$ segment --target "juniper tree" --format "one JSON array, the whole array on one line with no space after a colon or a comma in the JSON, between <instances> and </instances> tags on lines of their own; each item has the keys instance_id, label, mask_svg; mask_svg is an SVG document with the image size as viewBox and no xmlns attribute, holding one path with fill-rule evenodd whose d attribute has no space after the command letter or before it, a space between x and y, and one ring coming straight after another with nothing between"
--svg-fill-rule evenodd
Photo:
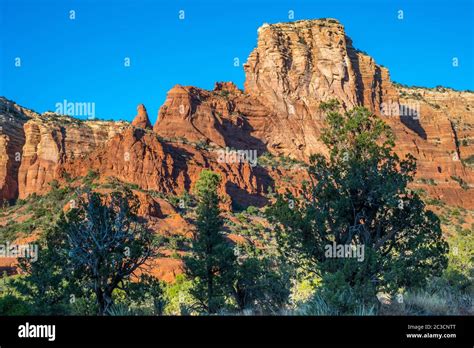
<instances>
[{"instance_id":1,"label":"juniper tree","mask_svg":"<svg viewBox=\"0 0 474 348\"><path fill-rule=\"evenodd\" d=\"M271 254L266 251L261 251L253 245L246 245L240 253L235 269L231 292L237 308L241 312L248 310L260 314L271 314L280 313L288 303L290 294L290 288L291 284L290 279L291 270L286 263L277 256Z\"/></svg>"},{"instance_id":2,"label":"juniper tree","mask_svg":"<svg viewBox=\"0 0 474 348\"><path fill-rule=\"evenodd\" d=\"M134 275L136 271L152 257L156 255L156 240L152 232L136 214L138 205L137 199L128 189L123 192L114 192L108 197L103 197L96 192L86 194L86 199L79 199L78 208L71 209L66 218L68 223L64 226L68 245L68 254L74 268L82 271L96 297L100 315L106 314L113 304L113 299L112 295L115 289L119 288Z\"/></svg>"},{"instance_id":3,"label":"juniper tree","mask_svg":"<svg viewBox=\"0 0 474 348\"><path fill-rule=\"evenodd\" d=\"M275 225L280 248L292 262L322 277L327 296L344 297L344 292L355 293L369 301L374 299L376 292L381 290L394 292L403 287L421 286L428 276L439 274L446 265L447 243L443 240L439 220L435 214L427 209L417 193L409 189L408 184L413 181L416 168L415 158L408 154L404 160L393 152L394 136L387 124L361 106L345 112L340 112L336 100L320 105L326 113L327 128L322 131L321 139L329 150L329 156L311 155L308 173L309 179L303 189L303 197L295 197L289 193L278 196L276 202L268 211L269 217ZM327 254L327 246L334 243L341 245L363 245L365 252L364 261L351 258L334 258Z\"/></svg>"},{"instance_id":4,"label":"juniper tree","mask_svg":"<svg viewBox=\"0 0 474 348\"><path fill-rule=\"evenodd\" d=\"M92 309L96 309L99 315L107 315L113 304L113 293L115 289L121 289L137 298L137 286L150 288L150 282L141 282L130 285L131 278L140 267L144 267L147 261L155 255L159 241L136 214L138 201L129 189L122 192L112 192L108 197L95 192L80 193L69 211L62 214L58 220L40 239L40 253L36 262L26 259L20 259L20 266L27 275L17 283L18 290L32 298L41 314L66 314L68 306L77 299L83 298ZM91 299L95 299L95 306L91 306Z\"/></svg>"},{"instance_id":5,"label":"juniper tree","mask_svg":"<svg viewBox=\"0 0 474 348\"><path fill-rule=\"evenodd\" d=\"M68 255L68 244L65 233L67 226L67 222L63 213L58 221L49 229L44 232L36 243L39 247L38 256L36 262L29 258L19 258L19 267L25 276L15 279L14 284L18 292L27 298L31 304L31 314L48 315L61 315L68 314L69 310L69 304L79 298L83 298L90 297L89 289L84 286L82 271L74 268Z\"/></svg>"}]
</instances>

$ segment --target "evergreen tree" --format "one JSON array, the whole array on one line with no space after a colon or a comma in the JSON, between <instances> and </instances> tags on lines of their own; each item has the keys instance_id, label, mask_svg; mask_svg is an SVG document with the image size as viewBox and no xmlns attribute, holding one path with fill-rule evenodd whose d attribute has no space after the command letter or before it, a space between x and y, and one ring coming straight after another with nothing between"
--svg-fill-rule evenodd
<instances>
[{"instance_id":1,"label":"evergreen tree","mask_svg":"<svg viewBox=\"0 0 474 348\"><path fill-rule=\"evenodd\" d=\"M291 270L285 262L275 255L268 254L265 252L260 252L254 245L248 245L239 249L244 249L239 256L235 269L232 290L232 295L239 311L250 310L254 313L259 314L276 314L281 312L287 304L289 299L291 287L290 276Z\"/></svg>"},{"instance_id":2,"label":"evergreen tree","mask_svg":"<svg viewBox=\"0 0 474 348\"><path fill-rule=\"evenodd\" d=\"M116 288L120 288L124 281L128 281L138 268L145 264L150 258L156 255L156 241L153 234L140 219L136 214L138 203L137 198L127 189L124 193L114 192L108 197L109 203L105 203L105 198L96 193L87 193L87 199L80 202L79 209L73 209L68 216L68 223L66 227L66 233L69 245L69 255L75 269L82 269L96 297L100 315L106 314L113 304L112 294Z\"/></svg>"},{"instance_id":3,"label":"evergreen tree","mask_svg":"<svg viewBox=\"0 0 474 348\"><path fill-rule=\"evenodd\" d=\"M69 314L71 301L72 302L79 298L91 298L91 292L85 287L83 274L81 270L76 269L71 263L71 259L68 255L68 244L65 232L67 227L67 222L63 213L56 224L44 233L38 241L39 249L37 260L33 260L29 258L19 258L19 267L26 276L15 279L14 284L19 293L28 298L31 303L31 313L38 315L60 315Z\"/></svg>"},{"instance_id":4,"label":"evergreen tree","mask_svg":"<svg viewBox=\"0 0 474 348\"><path fill-rule=\"evenodd\" d=\"M235 258L231 244L222 233L223 221L220 215L219 200L217 192L220 182L219 175L208 170L203 170L195 186L194 191L198 201L197 210L196 232L193 239L192 250L192 255L185 258L185 271L188 277L194 280L194 285L190 292L193 297L197 302L197 309L212 314L223 308L232 282L233 272L235 265Z\"/></svg>"},{"instance_id":5,"label":"evergreen tree","mask_svg":"<svg viewBox=\"0 0 474 348\"><path fill-rule=\"evenodd\" d=\"M374 301L377 291L395 292L402 287L421 286L429 275L439 274L446 265L447 243L443 240L439 220L433 212L427 211L418 194L406 187L413 179L416 168L415 158L409 154L403 161L393 152L394 137L388 125L361 106L341 114L337 101L331 101L320 106L326 113L327 129L323 130L321 138L329 150L329 156L311 155L308 173L309 181L304 190L304 197L297 198L290 194L279 195L277 201L268 211L270 219L276 224L279 246L290 261L322 277L325 297L338 306L354 302L354 298L364 302ZM349 250L363 250L363 257L339 257L327 252L332 245L349 246ZM342 311L352 310L349 306Z\"/></svg>"},{"instance_id":6,"label":"evergreen tree","mask_svg":"<svg viewBox=\"0 0 474 348\"><path fill-rule=\"evenodd\" d=\"M156 255L156 240L153 234L136 215L137 203L136 197L128 190L124 192L114 192L106 198L95 192L86 192L84 199L79 197L77 207L62 215L54 227L46 233L41 242L41 250L37 262L26 259L21 260L21 266L27 275L19 286L30 293L31 297L47 303L47 310L52 310L58 314L57 306L79 297L95 298L98 314L107 315L113 304L113 291L124 287L138 268L146 263L152 256Z\"/></svg>"}]
</instances>

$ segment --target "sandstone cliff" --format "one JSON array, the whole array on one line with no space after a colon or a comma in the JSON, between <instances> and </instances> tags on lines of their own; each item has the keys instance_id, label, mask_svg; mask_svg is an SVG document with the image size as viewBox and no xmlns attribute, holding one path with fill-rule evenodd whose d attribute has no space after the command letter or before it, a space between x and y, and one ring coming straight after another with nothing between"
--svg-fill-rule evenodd
<instances>
[{"instance_id":1,"label":"sandstone cliff","mask_svg":"<svg viewBox=\"0 0 474 348\"><path fill-rule=\"evenodd\" d=\"M306 161L311 153L325 153L326 149L318 140L324 121L319 108L321 102L333 98L338 98L346 109L360 104L366 107L390 124L397 138L397 150L402 156L411 152L418 160L418 180L416 186L423 188L438 198L451 204L474 207L474 199L469 189L474 183L472 167L473 157L473 93L442 89L403 88L392 83L387 69L376 64L372 58L354 48L340 23L332 19L324 19L271 25L265 24L258 29L258 42L244 66L246 74L245 93L229 83L218 83L213 91L206 91L192 87L177 86L170 91L154 128L157 133L164 136L173 135L197 141L201 141L242 149L255 149L262 153L268 151L276 155L284 155Z\"/></svg>"},{"instance_id":2,"label":"sandstone cliff","mask_svg":"<svg viewBox=\"0 0 474 348\"><path fill-rule=\"evenodd\" d=\"M362 104L377 114L383 101L398 103L398 93L390 81L388 70L376 64L372 58L353 48L351 40L346 36L343 26L333 18L323 20L302 21L269 25L265 24L258 29L258 42L244 66L246 75L245 94L230 83L218 83L212 92L190 87L177 86L171 90L159 113L154 130L161 135L168 136L172 133L195 140L205 140L220 145L247 147L306 160L311 153L325 151L318 139L320 129L325 125L318 105L322 102L336 97L347 108ZM234 139L244 140L239 142Z\"/></svg>"},{"instance_id":3,"label":"sandstone cliff","mask_svg":"<svg viewBox=\"0 0 474 348\"><path fill-rule=\"evenodd\" d=\"M342 25L334 18L267 25L258 28L258 42L244 66L246 77L244 91L231 82L217 82L212 92L191 86L176 85L169 91L165 102L160 108L156 124L152 128L145 105L139 104L133 123L94 121L81 121L51 113L38 114L0 97L0 202L26 198L33 193L42 194L48 191L53 180L58 180L61 185L79 185L79 178L94 172L98 183L106 183L112 178L133 186L140 201L139 213L157 233L187 235L192 227L165 198L157 198L156 193L168 198L190 191L203 168L208 168L219 173L223 180L219 192L227 209L252 205L261 206L267 203L266 194L271 190L289 190L296 194L300 193L301 183L306 178L305 163L311 153L326 153L326 148L318 139L325 122L319 107L322 102L335 98L340 100L344 108L365 106L388 123L396 134L396 150L401 156L411 152L417 159L418 171L414 187L424 189L433 197L448 203L470 209L474 209L474 93L456 91L441 87L433 89L403 86L391 82L388 70L378 64L368 55L354 48ZM258 152L258 164L222 161L218 158L225 148ZM181 260L162 257L155 262L153 273L163 279L172 279L181 267ZM28 216L21 211L9 220L19 220ZM7 226L7 217L3 217L0 227ZM35 226L30 232L39 233Z\"/></svg>"},{"instance_id":4,"label":"sandstone cliff","mask_svg":"<svg viewBox=\"0 0 474 348\"><path fill-rule=\"evenodd\" d=\"M25 142L25 137L23 127L30 117L36 113L32 111L21 107L14 103L9 101L4 98L0 98L0 204L4 201L13 202L18 196L18 174L21 161L22 148Z\"/></svg>"},{"instance_id":5,"label":"sandstone cliff","mask_svg":"<svg viewBox=\"0 0 474 348\"><path fill-rule=\"evenodd\" d=\"M417 158L418 170L418 180L416 185L425 189L435 197L450 204L463 206L467 208L474 208L474 196L471 191L474 184L473 156L474 148L474 115L473 111L474 103L474 93L455 91L443 88L433 89L409 88L399 86L397 89L400 95L400 103L405 113L397 117L390 117L385 118L393 128L397 137L396 148L401 153L411 153ZM410 108L418 108L417 118L406 114Z\"/></svg>"},{"instance_id":6,"label":"sandstone cliff","mask_svg":"<svg viewBox=\"0 0 474 348\"><path fill-rule=\"evenodd\" d=\"M33 193L41 194L49 190L49 183L58 176L62 164L69 160L84 157L94 149L116 134L122 131L127 124L120 122L92 121L80 121L67 116L63 116L52 113L38 114L30 110L22 108L2 97L0 101L0 120L1 124L0 135L0 198L10 200L21 199Z\"/></svg>"},{"instance_id":7,"label":"sandstone cliff","mask_svg":"<svg viewBox=\"0 0 474 348\"><path fill-rule=\"evenodd\" d=\"M181 194L192 189L193 184L197 180L202 169L209 168L220 174L223 180L220 193L225 198L229 207L232 202L237 202L260 205L265 201L263 195L266 189L271 183L269 179L260 168L254 169L247 163L231 163L219 162L217 151L212 149L204 149L182 142L165 142L153 132L131 127L117 134L83 159L67 161L62 168L72 177L85 176L89 170L97 172L103 180L114 177L122 181L139 185L142 189L158 191L167 194Z\"/></svg>"},{"instance_id":8,"label":"sandstone cliff","mask_svg":"<svg viewBox=\"0 0 474 348\"><path fill-rule=\"evenodd\" d=\"M342 25L334 18L267 25L258 28L258 46L252 51L244 68L246 74L245 91L240 90L232 82L217 82L213 91L177 85L170 90L152 131L145 105L139 105L131 126L121 123L94 121L83 122L50 113L40 115L2 99L0 105L3 115L0 142L0 198L10 200L48 191L51 180L67 181L68 177L83 176L90 170L96 171L102 179L114 177L146 189L175 194L189 190L203 168L210 168L222 174L224 181L221 190L231 201L265 202L263 196L269 187L289 187L297 192L297 184L304 175L301 170L253 167L246 163L221 163L216 152L225 148L256 151L259 156L265 153L307 161L310 154L327 152L318 138L325 123L319 108L321 102L337 97L346 109L361 104L390 123L397 138L397 150L401 155L412 153L418 160L418 179L415 185L425 189L434 196L451 204L473 207L474 201L470 189L473 184L473 93L441 89L406 88L392 83L387 69L375 63L371 57L354 48Z\"/></svg>"}]
</instances>

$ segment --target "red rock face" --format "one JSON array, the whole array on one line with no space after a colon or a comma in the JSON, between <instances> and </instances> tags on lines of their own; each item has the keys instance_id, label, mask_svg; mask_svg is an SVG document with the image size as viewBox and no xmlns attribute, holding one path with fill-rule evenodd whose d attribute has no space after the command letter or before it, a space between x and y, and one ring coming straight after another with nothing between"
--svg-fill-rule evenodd
<instances>
[{"instance_id":1,"label":"red rock face","mask_svg":"<svg viewBox=\"0 0 474 348\"><path fill-rule=\"evenodd\" d=\"M378 114L383 100L398 103L398 93L391 83L387 69L377 65L372 58L354 49L350 40L345 34L343 26L334 20L315 20L262 26L258 31L258 43L244 67L246 73L245 94L230 83L217 83L214 91L206 91L192 87L175 86L168 94L167 100L160 110L158 120L154 128L155 132L166 137L176 135L194 141L207 141L218 145L246 149L256 149L260 152L267 151L306 160L310 154L326 150L319 140L320 130L325 124L319 108L321 102L337 97L346 108L362 104Z\"/></svg>"},{"instance_id":2,"label":"red rock face","mask_svg":"<svg viewBox=\"0 0 474 348\"><path fill-rule=\"evenodd\" d=\"M354 48L341 23L330 19L268 25L263 25L258 31L258 42L244 66L246 74L245 91L241 91L232 82L217 82L213 91L178 85L170 90L152 132L145 106L139 105L131 127L111 122L73 122L68 118L52 114L39 115L16 106L15 112L8 110L3 113L15 117L15 122L3 124L0 139L0 198L13 199L48 190L51 180L64 178L65 172L72 176L85 175L91 169L97 171L102 179L113 176L123 181L136 184L142 188L167 193L179 194L190 189L204 167L220 172L224 180L221 193L234 203L264 202L263 195L268 187L288 187L297 192L298 180L305 176L299 171L253 167L246 163L227 163L218 160L218 151L226 147L288 156L306 161L311 153L326 153L326 148L318 139L325 122L319 108L321 102L337 97L346 109L361 104L387 121L397 136L397 151L401 154L412 153L418 160L418 180L416 184L447 203L474 207L473 196L468 188L474 183L473 172L468 159L473 155L474 93L395 87L390 80L388 70L376 64L372 58ZM386 105L399 111L403 104L419 110L419 117L387 114ZM15 154L20 152L20 161L15 161Z\"/></svg>"},{"instance_id":3,"label":"red rock face","mask_svg":"<svg viewBox=\"0 0 474 348\"><path fill-rule=\"evenodd\" d=\"M263 153L265 146L256 132L257 130L251 123L263 126L264 119L269 115L268 110L256 100L246 95L232 83L226 82L217 83L213 92L191 87L176 86L168 92L167 98L164 104L160 109L154 131L165 139L177 139L182 138L195 143L205 143L215 146L223 147L227 146L237 149L254 149Z\"/></svg>"},{"instance_id":4,"label":"red rock face","mask_svg":"<svg viewBox=\"0 0 474 348\"><path fill-rule=\"evenodd\" d=\"M145 106L143 104L139 104L137 108L137 114L132 122L132 126L145 129L151 129L152 127L150 122L148 116Z\"/></svg>"},{"instance_id":5,"label":"red rock face","mask_svg":"<svg viewBox=\"0 0 474 348\"><path fill-rule=\"evenodd\" d=\"M123 129L125 125L121 123L98 121L76 122L70 122L70 118L49 114L49 118L39 117L28 120L23 126L25 141L22 151L22 159L18 174L18 198L24 198L33 193L42 194L50 189L49 184L52 180L57 179L62 165L69 160L84 157L112 136Z\"/></svg>"},{"instance_id":6,"label":"red rock face","mask_svg":"<svg viewBox=\"0 0 474 348\"><path fill-rule=\"evenodd\" d=\"M160 109L157 122L154 127L154 131L163 136L169 138L176 138L183 137L192 142L198 142L206 139L210 139L218 145L224 146L225 142L223 136L218 129L220 125L218 112L218 109L226 108L224 104L217 101L218 100L209 102L212 93L192 87L185 87L177 85L168 92L167 98L164 104Z\"/></svg>"},{"instance_id":7,"label":"red rock face","mask_svg":"<svg viewBox=\"0 0 474 348\"><path fill-rule=\"evenodd\" d=\"M258 31L258 43L244 66L246 74L245 93L238 90L231 83L218 83L213 91L206 91L190 87L176 87L169 93L154 129L160 135L169 136L174 133L184 138L242 149L256 149L260 153L267 151L277 155L284 155L306 161L311 153L325 153L327 148L319 141L320 131L325 125L319 106L321 102L334 98L340 99L346 109L361 104L382 118L391 126L397 138L396 151L403 155L411 152L418 160L418 181L415 186L422 187L434 196L451 204L474 207L474 198L468 188L474 183L472 167L466 162L472 155L474 142L473 93L446 90L406 89L396 87L391 83L387 69L376 64L372 58L354 48L350 39L345 35L343 26L334 20L317 20L261 26ZM418 110L420 116L404 115L412 108ZM459 184L460 180L465 183L464 188ZM393 108L397 113L386 112Z\"/></svg>"},{"instance_id":8,"label":"red rock face","mask_svg":"<svg viewBox=\"0 0 474 348\"><path fill-rule=\"evenodd\" d=\"M272 112L272 117L268 118L264 137L268 145L268 150L306 160L310 154L325 151L324 147L319 141L320 130L324 125L323 116L319 108L320 103L334 98L338 99L346 109L359 105L364 105L375 113L379 113L381 103L387 98L397 102L397 94L390 82L387 70L377 65L372 58L354 49L351 41L345 34L343 26L334 19L305 21L261 26L258 31L258 43L244 66L246 74L245 92L262 102Z\"/></svg>"},{"instance_id":9,"label":"red rock face","mask_svg":"<svg viewBox=\"0 0 474 348\"><path fill-rule=\"evenodd\" d=\"M418 172L416 185L426 190L433 196L444 201L449 204L462 206L468 208L474 207L474 195L472 195L472 186L474 182L474 172L469 160L474 151L474 115L471 110L474 105L474 93L464 92L458 92L446 89L440 90L433 90L414 88L401 88L397 89L401 96L400 103L403 109L418 109L419 115L415 117L404 115L383 117L391 126L397 136L396 149L401 154L412 153L417 159ZM466 184L460 185L460 181Z\"/></svg>"},{"instance_id":10,"label":"red rock face","mask_svg":"<svg viewBox=\"0 0 474 348\"><path fill-rule=\"evenodd\" d=\"M102 178L114 177L124 182L137 184L144 190L154 190L168 194L180 194L191 190L200 173L204 168L208 168L220 174L223 180L220 192L222 196L226 197L229 205L232 201L250 204L262 204L264 200L262 196L267 186L272 184L270 178L260 169L254 169L247 163L219 163L218 158L218 152L214 150L203 150L187 144L163 142L156 134L150 131L129 127L123 132L114 136L109 141L85 158L68 162L63 165L64 170L72 176L85 176L90 169L99 173Z\"/></svg>"},{"instance_id":11,"label":"red rock face","mask_svg":"<svg viewBox=\"0 0 474 348\"><path fill-rule=\"evenodd\" d=\"M49 183L56 178L61 170L61 165L68 160L84 157L93 150L115 134L123 130L126 124L121 122L89 121L85 122L51 113L40 115L30 110L23 108L4 98L0 98L0 201L4 200L13 201L18 198L22 199L33 193L41 194L50 190Z\"/></svg>"},{"instance_id":12,"label":"red rock face","mask_svg":"<svg viewBox=\"0 0 474 348\"><path fill-rule=\"evenodd\" d=\"M22 149L25 143L25 136L23 127L32 112L0 97L0 204L4 201L14 201L18 196L18 174L22 157Z\"/></svg>"}]
</instances>

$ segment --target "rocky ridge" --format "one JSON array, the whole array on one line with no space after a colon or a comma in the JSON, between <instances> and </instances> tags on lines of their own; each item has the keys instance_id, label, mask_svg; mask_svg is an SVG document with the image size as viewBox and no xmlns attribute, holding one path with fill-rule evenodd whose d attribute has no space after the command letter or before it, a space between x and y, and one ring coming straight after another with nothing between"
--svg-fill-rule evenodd
<instances>
[{"instance_id":1,"label":"rocky ridge","mask_svg":"<svg viewBox=\"0 0 474 348\"><path fill-rule=\"evenodd\" d=\"M213 91L178 84L170 90L159 112L157 121L152 129L144 104L137 107L137 115L131 124L100 121L80 121L50 113L40 115L4 99L0 100L3 115L0 139L0 198L11 201L24 198L33 193L41 194L48 191L50 181L85 175L91 170L106 178L112 176L146 189L176 194L189 190L202 168L211 168L224 176L222 194L237 202L264 202L264 195L268 188L291 186L282 177L302 178L301 170L283 170L276 168L253 167L247 163L224 163L219 160L219 151L228 148L289 157L306 162L310 154L327 151L318 139L325 120L318 107L321 102L337 97L346 109L361 104L387 120L397 136L397 151L401 154L412 153L418 160L418 186L426 189L437 198L466 207L474 207L474 202L469 190L473 183L472 158L473 93L400 87L392 83L387 69L379 65L368 55L354 48L342 25L335 19L323 19L266 25L258 29L257 47L252 51L244 68L246 75L245 88L243 92L230 82L217 82ZM417 117L385 113L386 105L397 110L404 105L417 109L419 113Z\"/></svg>"},{"instance_id":2,"label":"rocky ridge","mask_svg":"<svg viewBox=\"0 0 474 348\"><path fill-rule=\"evenodd\" d=\"M39 114L0 97L0 200L12 203L35 194L44 194L50 190L53 180L63 185L76 185L77 178L87 178L92 172L99 183L107 183L112 179L132 185L140 201L140 215L147 219L149 227L162 234L189 234L192 227L166 199L157 197L156 192L166 197L181 195L191 190L202 169L209 168L219 173L223 179L219 192L224 199L224 208L229 210L250 205L261 206L267 203L266 193L289 189L298 195L301 182L306 178L304 164L312 153L326 153L325 147L318 139L325 122L319 108L320 103L337 97L347 109L361 104L384 119L396 134L396 151L401 155L412 153L418 160L418 172L414 187L426 190L434 199L469 209L474 209L474 196L471 192L474 181L474 93L456 91L440 87L435 89L400 86L391 82L388 70L375 63L371 57L353 47L341 24L332 18L270 25L265 24L258 29L258 42L244 66L246 76L245 89L241 90L231 82L217 82L210 92L196 87L177 85L170 90L153 127L143 104L138 105L137 114L132 122L84 121L52 113ZM166 257L154 261L153 274L170 281L179 271L182 261ZM221 152L234 150L255 151L258 155L258 166L245 162L222 161Z\"/></svg>"}]
</instances>

